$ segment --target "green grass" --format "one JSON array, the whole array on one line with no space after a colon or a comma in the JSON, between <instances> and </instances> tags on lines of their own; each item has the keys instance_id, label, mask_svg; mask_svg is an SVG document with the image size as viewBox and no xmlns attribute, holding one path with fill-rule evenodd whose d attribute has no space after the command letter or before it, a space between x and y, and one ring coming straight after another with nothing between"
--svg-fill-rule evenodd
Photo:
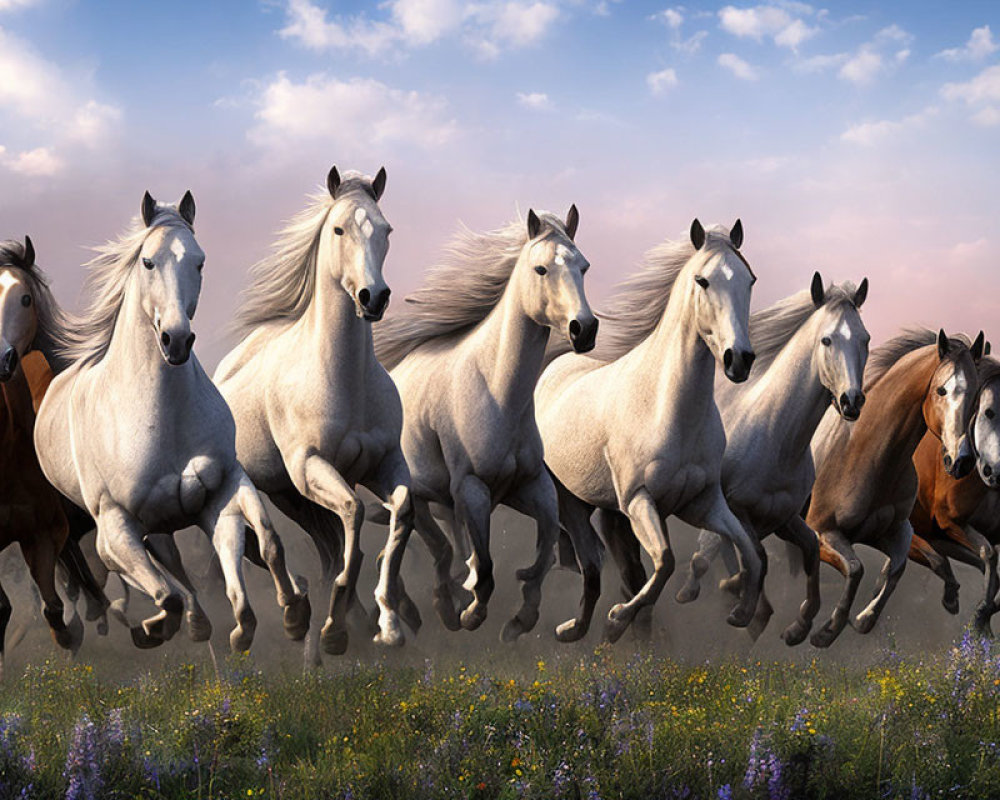
<instances>
[{"instance_id":1,"label":"green grass","mask_svg":"<svg viewBox=\"0 0 1000 800\"><path fill-rule=\"evenodd\" d=\"M1000 657L986 644L969 638L940 658L916 664L888 652L870 669L770 663L687 666L646 656L627 657L605 646L584 659L563 656L530 668L438 664L421 669L356 664L333 675L272 674L258 671L250 659L230 659L218 678L212 670L187 664L119 683L97 675L90 666L41 664L0 688L0 797L289 798L536 798L829 797L1000 797Z\"/></svg>"}]
</instances>

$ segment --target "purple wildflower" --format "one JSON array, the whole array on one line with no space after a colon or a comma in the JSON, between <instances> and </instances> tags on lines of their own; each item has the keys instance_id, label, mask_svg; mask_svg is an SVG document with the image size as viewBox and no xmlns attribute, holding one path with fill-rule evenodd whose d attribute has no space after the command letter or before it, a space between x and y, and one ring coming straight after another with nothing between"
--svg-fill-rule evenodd
<instances>
[{"instance_id":1,"label":"purple wildflower","mask_svg":"<svg viewBox=\"0 0 1000 800\"><path fill-rule=\"evenodd\" d=\"M72 741L68 753L63 775L68 781L66 800L95 800L99 797L102 784L99 756L100 743L98 729L85 712L74 728Z\"/></svg>"}]
</instances>

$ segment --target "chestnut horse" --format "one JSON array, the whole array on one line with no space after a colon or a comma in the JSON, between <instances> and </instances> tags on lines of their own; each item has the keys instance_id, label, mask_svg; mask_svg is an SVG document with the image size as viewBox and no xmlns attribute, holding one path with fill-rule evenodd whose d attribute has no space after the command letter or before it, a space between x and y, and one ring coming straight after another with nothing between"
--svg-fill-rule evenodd
<instances>
[{"instance_id":1,"label":"chestnut horse","mask_svg":"<svg viewBox=\"0 0 1000 800\"><path fill-rule=\"evenodd\" d=\"M984 595L973 617L973 625L981 634L990 635L990 619L997 611L998 576L995 546L1000 539L999 493L995 491L1000 478L1000 361L984 357L979 364L979 392L970 429L978 473L956 480L947 473L937 456L938 448L932 437L924 436L913 458L919 480L917 502L910 517L914 530L909 558L931 569L943 579L945 585L942 603L950 613L958 613L958 583L951 569L949 556L977 567L985 576Z\"/></svg>"},{"instance_id":2,"label":"chestnut horse","mask_svg":"<svg viewBox=\"0 0 1000 800\"><path fill-rule=\"evenodd\" d=\"M24 243L9 241L0 243L0 462L3 466L3 479L0 483L0 550L17 541L43 602L43 614L58 645L65 649L77 650L81 640L80 630L70 630L63 619L63 603L55 589L55 565L68 536L68 526L59 495L42 473L33 442L35 415L31 392L20 360L40 345L46 334L49 312L54 307L44 281L34 263L34 247L27 236ZM0 678L3 672L4 640L12 609L8 598L0 586Z\"/></svg>"},{"instance_id":3,"label":"chestnut horse","mask_svg":"<svg viewBox=\"0 0 1000 800\"><path fill-rule=\"evenodd\" d=\"M851 427L829 411L812 444L817 473L806 521L819 537L821 559L837 568L845 578L844 591L828 622L810 638L815 647L828 647L844 629L863 574L863 567L854 550L854 544L866 544L883 552L888 557L877 582L872 600L853 622L858 632L867 633L872 629L905 568L912 532L909 518L917 495L917 475L911 460L918 445L928 430L938 441L944 467L954 477L963 477L974 465L971 443L966 433L978 384L976 364L983 354L984 337L981 331L971 349L965 340L947 337L943 329L935 336L930 330L916 329L906 331L875 350L869 359L864 390L867 399L865 413Z\"/></svg>"}]
</instances>

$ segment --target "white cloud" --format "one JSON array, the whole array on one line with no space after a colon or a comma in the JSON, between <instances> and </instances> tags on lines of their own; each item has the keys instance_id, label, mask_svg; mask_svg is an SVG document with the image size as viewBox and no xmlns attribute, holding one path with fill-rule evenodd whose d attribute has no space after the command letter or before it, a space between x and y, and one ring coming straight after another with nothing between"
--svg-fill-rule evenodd
<instances>
[{"instance_id":1,"label":"white cloud","mask_svg":"<svg viewBox=\"0 0 1000 800\"><path fill-rule=\"evenodd\" d=\"M677 86L679 82L675 70L670 67L660 71L648 74L646 78L647 85L652 94L659 96L664 94L671 89Z\"/></svg>"},{"instance_id":2,"label":"white cloud","mask_svg":"<svg viewBox=\"0 0 1000 800\"><path fill-rule=\"evenodd\" d=\"M757 80L759 76L757 69L737 55L730 53L723 53L718 56L717 63L728 70L736 77L742 80L751 81Z\"/></svg>"},{"instance_id":3,"label":"white cloud","mask_svg":"<svg viewBox=\"0 0 1000 800\"><path fill-rule=\"evenodd\" d=\"M875 37L876 43L896 43L906 45L912 43L914 37L904 29L894 23L878 31Z\"/></svg>"},{"instance_id":4,"label":"white cloud","mask_svg":"<svg viewBox=\"0 0 1000 800\"><path fill-rule=\"evenodd\" d=\"M362 78L342 80L324 75L314 75L297 84L281 73L263 89L258 99L257 124L248 135L257 144L279 150L287 149L289 144L319 142L332 149L358 153L360 148L400 145L432 150L452 141L458 135L458 125L447 115L447 105L443 99L419 93L392 88L374 79Z\"/></svg>"},{"instance_id":5,"label":"white cloud","mask_svg":"<svg viewBox=\"0 0 1000 800\"><path fill-rule=\"evenodd\" d=\"M808 25L800 18L793 17L788 9L800 14L812 12L811 7L801 3L781 5L761 5L744 8L725 6L718 13L721 28L734 36L762 41L766 37L770 37L776 45L794 50L803 42L815 35L819 29Z\"/></svg>"},{"instance_id":6,"label":"white cloud","mask_svg":"<svg viewBox=\"0 0 1000 800\"><path fill-rule=\"evenodd\" d=\"M667 8L653 15L653 19L657 19L661 20L670 28L676 30L680 28L684 20L684 16L681 9L675 8Z\"/></svg>"},{"instance_id":7,"label":"white cloud","mask_svg":"<svg viewBox=\"0 0 1000 800\"><path fill-rule=\"evenodd\" d=\"M703 41L708 35L707 31L702 30L695 33L686 39L683 39L676 35L671 42L671 47L683 53L689 54L693 54L700 50Z\"/></svg>"},{"instance_id":8,"label":"white cloud","mask_svg":"<svg viewBox=\"0 0 1000 800\"><path fill-rule=\"evenodd\" d=\"M549 98L546 93L535 92L527 93L517 92L516 96L519 104L525 107L537 110L548 108L550 104Z\"/></svg>"},{"instance_id":9,"label":"white cloud","mask_svg":"<svg viewBox=\"0 0 1000 800\"><path fill-rule=\"evenodd\" d=\"M1000 123L1000 63L985 69L969 81L962 83L945 83L940 92L945 99L955 101L963 101L974 111L972 120L978 124L986 126L994 126Z\"/></svg>"},{"instance_id":10,"label":"white cloud","mask_svg":"<svg viewBox=\"0 0 1000 800\"><path fill-rule=\"evenodd\" d=\"M839 77L859 85L870 83L883 68L883 58L879 53L867 48L863 48L845 62L838 72Z\"/></svg>"},{"instance_id":11,"label":"white cloud","mask_svg":"<svg viewBox=\"0 0 1000 800\"><path fill-rule=\"evenodd\" d=\"M937 107L928 107L917 113L898 120L885 120L861 123L851 126L841 134L841 141L863 147L872 147L896 136L906 130L923 126L929 119L937 115L938 111Z\"/></svg>"},{"instance_id":12,"label":"white cloud","mask_svg":"<svg viewBox=\"0 0 1000 800\"><path fill-rule=\"evenodd\" d=\"M488 0L478 3L464 3L457 0L391 0L378 6L389 11L388 19L370 19L363 15L329 20L326 9L308 0L286 0L286 26L277 31L282 38L295 41L307 48L318 51L337 50L360 50L371 56L386 54L394 48L426 46L450 36L458 36L486 58L494 58L505 50L525 47L536 43L546 35L561 14L556 4L542 0Z\"/></svg>"},{"instance_id":13,"label":"white cloud","mask_svg":"<svg viewBox=\"0 0 1000 800\"><path fill-rule=\"evenodd\" d=\"M62 169L63 164L61 159L57 158L50 148L40 147L29 151L22 152L16 155L7 156L4 148L0 148L0 163L12 172L31 177L46 177L54 175Z\"/></svg>"},{"instance_id":14,"label":"white cloud","mask_svg":"<svg viewBox=\"0 0 1000 800\"><path fill-rule=\"evenodd\" d=\"M15 10L21 8L26 8L38 4L41 0L0 0L0 12Z\"/></svg>"},{"instance_id":15,"label":"white cloud","mask_svg":"<svg viewBox=\"0 0 1000 800\"><path fill-rule=\"evenodd\" d=\"M947 49L940 52L935 55L950 61L980 61L1000 49L1000 44L994 41L989 25L985 25L979 28L974 29L969 39L964 47Z\"/></svg>"}]
</instances>

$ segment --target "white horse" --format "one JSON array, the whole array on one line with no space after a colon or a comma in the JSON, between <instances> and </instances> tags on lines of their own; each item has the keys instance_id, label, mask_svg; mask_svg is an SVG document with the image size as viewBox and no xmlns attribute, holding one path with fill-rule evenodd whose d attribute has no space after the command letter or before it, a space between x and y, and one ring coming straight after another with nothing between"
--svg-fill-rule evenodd
<instances>
[{"instance_id":1,"label":"white horse","mask_svg":"<svg viewBox=\"0 0 1000 800\"><path fill-rule=\"evenodd\" d=\"M501 502L537 521L537 545L534 563L517 573L523 584L523 606L502 631L506 641L534 628L538 618L542 582L551 565L559 527L555 489L545 468L532 397L551 329L567 337L578 352L593 348L598 325L584 295L583 276L590 265L574 243L579 217L574 205L564 222L553 215L529 211L527 219L486 235L464 230L450 248L448 260L431 272L424 286L410 299L412 310L387 320L376 332L376 352L397 383L404 408L403 450L412 471L416 527L423 533L443 537L429 510L432 503L452 525L456 538L467 538L473 548L466 585L474 597L461 614L461 626L473 631L485 620L494 582L489 545L491 511ZM448 606L452 600L436 597L436 604ZM443 556L450 564L451 546Z\"/></svg>"},{"instance_id":2,"label":"white horse","mask_svg":"<svg viewBox=\"0 0 1000 800\"><path fill-rule=\"evenodd\" d=\"M256 485L311 536L319 552L326 586L332 584L329 612L322 630L322 645L329 654L343 654L347 646L346 612L353 599L362 556L359 538L365 510L354 489L362 484L381 498L392 513L389 556L383 560L376 596L380 611L378 643L399 645L403 640L397 612L401 593L392 577L399 572L393 542L406 539L412 529L409 471L400 448L402 412L395 385L373 354L372 323L381 319L391 294L382 275L391 229L378 206L387 179L383 168L373 179L351 172L342 176L332 167L325 192L289 223L270 256L253 267L253 279L236 318L242 341L221 361L214 378L237 418L237 454ZM307 647L307 660L319 658Z\"/></svg>"},{"instance_id":3,"label":"white horse","mask_svg":"<svg viewBox=\"0 0 1000 800\"><path fill-rule=\"evenodd\" d=\"M850 283L824 288L821 276L815 272L809 292L800 292L751 317L750 338L757 356L753 375L745 387L724 386L717 381L716 398L726 431L727 442L722 472L723 493L737 518L761 540L773 532L802 550L807 578L807 597L800 607L799 616L782 634L789 646L803 641L819 608L819 548L816 536L799 515L807 500L816 476L809 445L827 409L831 406L846 420L857 420L864 402L862 384L870 337L861 320L859 310L867 295L867 278L857 287ZM731 546L710 530L701 532L698 552L693 556L688 581L678 593L678 602L690 602L699 595L699 580L722 546L732 573L737 574ZM757 637L774 612L763 591L750 632Z\"/></svg>"},{"instance_id":4,"label":"white horse","mask_svg":"<svg viewBox=\"0 0 1000 800\"><path fill-rule=\"evenodd\" d=\"M152 561L143 542L148 533L165 533L196 524L210 536L221 561L236 620L229 642L236 652L249 649L257 623L247 598L241 563L246 524L254 529L283 607L286 634L300 639L308 629L309 603L285 568L283 549L257 493L236 458L234 421L228 407L193 355L191 324L200 291L204 255L193 234L195 203L188 192L176 206L156 203L147 191L141 205L141 218L122 237L103 246L89 266L93 303L63 355L75 363L53 379L38 413L34 439L46 477L64 494L94 517L97 525L97 550L103 563L151 597L160 610L132 632L139 646L153 646L171 637L179 626L183 605L177 584Z\"/></svg>"},{"instance_id":5,"label":"white horse","mask_svg":"<svg viewBox=\"0 0 1000 800\"><path fill-rule=\"evenodd\" d=\"M595 508L622 511L653 562L654 572L628 602L612 607L606 632L612 642L619 637L641 608L654 604L674 566L665 521L670 513L693 525L717 531L735 542L748 576L740 603L729 616L730 625L746 626L752 618L766 567L762 547L729 510L720 484L726 434L713 396L716 359L732 382L745 381L754 359L747 331L753 273L739 251L744 235L739 220L730 232L716 226L706 232L696 219L690 228L690 242L666 242L647 254L645 266L621 288L610 314L601 315L614 323L603 335L597 358L566 354L555 359L543 373L535 393L546 464L558 482L561 522L573 543L584 580L584 596L578 616L556 628L561 641L574 641L586 634L600 590L600 569L603 547L589 520Z\"/></svg>"}]
</instances>

